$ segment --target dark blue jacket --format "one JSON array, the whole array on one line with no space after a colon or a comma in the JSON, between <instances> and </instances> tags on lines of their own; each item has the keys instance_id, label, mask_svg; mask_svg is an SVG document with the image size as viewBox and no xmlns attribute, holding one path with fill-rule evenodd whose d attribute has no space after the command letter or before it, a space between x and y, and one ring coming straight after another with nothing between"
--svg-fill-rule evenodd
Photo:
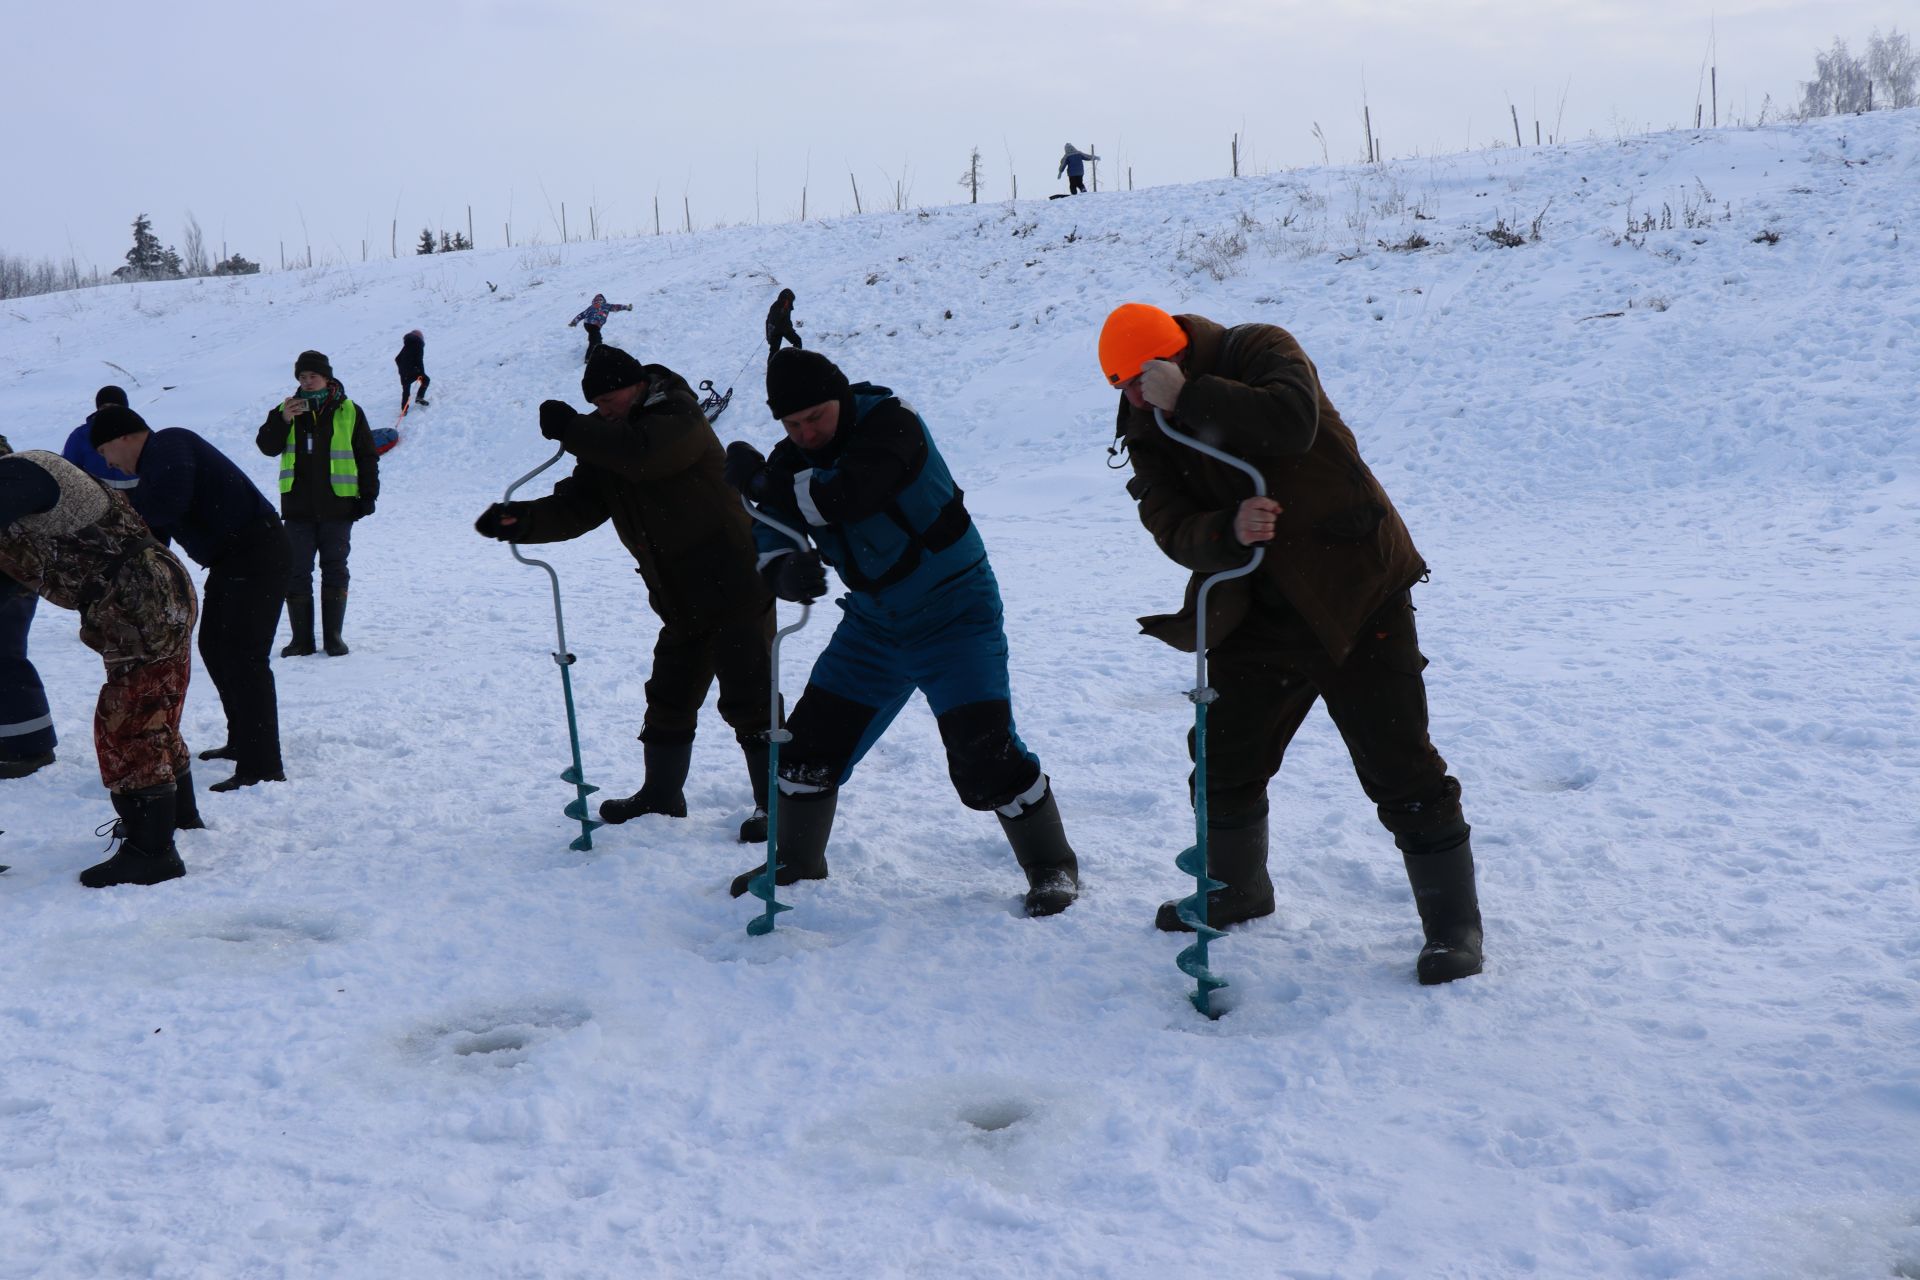
<instances>
[{"instance_id":1,"label":"dark blue jacket","mask_svg":"<svg viewBox=\"0 0 1920 1280\"><path fill-rule=\"evenodd\" d=\"M402 349L395 358L401 380L406 383L424 377L424 337L415 331L404 336Z\"/></svg>"},{"instance_id":2,"label":"dark blue jacket","mask_svg":"<svg viewBox=\"0 0 1920 1280\"><path fill-rule=\"evenodd\" d=\"M279 523L273 505L231 460L196 433L181 427L153 432L142 451L137 468L141 483L128 493L134 507L163 545L174 540L197 564L212 569L236 550L244 552L245 536L263 523Z\"/></svg>"},{"instance_id":3,"label":"dark blue jacket","mask_svg":"<svg viewBox=\"0 0 1920 1280\"><path fill-rule=\"evenodd\" d=\"M140 483L138 477L130 476L109 464L91 444L88 425L83 421L69 436L61 452L65 460L82 469L112 488L130 491Z\"/></svg>"},{"instance_id":4,"label":"dark blue jacket","mask_svg":"<svg viewBox=\"0 0 1920 1280\"><path fill-rule=\"evenodd\" d=\"M808 534L821 554L852 590L869 596L889 612L910 609L986 560L986 548L964 505L964 499L920 416L885 388L864 383L852 386L853 421L843 422L827 450L810 454L786 439L769 457L766 498L761 509ZM794 548L790 539L756 522L754 533L763 566Z\"/></svg>"}]
</instances>

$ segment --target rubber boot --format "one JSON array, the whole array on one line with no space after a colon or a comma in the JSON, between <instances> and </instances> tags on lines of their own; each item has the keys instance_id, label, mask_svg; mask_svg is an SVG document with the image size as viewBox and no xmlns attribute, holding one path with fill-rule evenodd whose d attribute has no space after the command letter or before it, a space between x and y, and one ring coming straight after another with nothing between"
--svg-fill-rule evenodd
<instances>
[{"instance_id":1,"label":"rubber boot","mask_svg":"<svg viewBox=\"0 0 1920 1280\"><path fill-rule=\"evenodd\" d=\"M644 814L660 814L672 817L686 817L687 811L683 790L690 766L693 737L689 734L683 742L643 742L645 779L640 789L625 799L609 799L601 804L599 811L602 821L611 825L619 825Z\"/></svg>"},{"instance_id":2,"label":"rubber boot","mask_svg":"<svg viewBox=\"0 0 1920 1280\"><path fill-rule=\"evenodd\" d=\"M801 880L821 880L829 877L825 853L837 806L837 788L823 792L792 795L782 792L778 808L778 864L775 882L777 886L786 886ZM749 882L765 870L764 860L734 878L730 886L730 895L737 898L747 893Z\"/></svg>"},{"instance_id":3,"label":"rubber boot","mask_svg":"<svg viewBox=\"0 0 1920 1280\"><path fill-rule=\"evenodd\" d=\"M229 742L220 746L199 752L197 758L203 761L228 760L236 760L236 752Z\"/></svg>"},{"instance_id":4,"label":"rubber boot","mask_svg":"<svg viewBox=\"0 0 1920 1280\"><path fill-rule=\"evenodd\" d=\"M1483 967L1483 929L1478 904L1469 832L1464 823L1448 843L1402 854L1422 923L1425 942L1417 961L1418 982L1423 985L1437 985L1480 973Z\"/></svg>"},{"instance_id":5,"label":"rubber boot","mask_svg":"<svg viewBox=\"0 0 1920 1280\"><path fill-rule=\"evenodd\" d=\"M1208 826L1208 865L1210 878L1223 882L1227 887L1209 892L1207 922L1212 928L1222 928L1269 915L1276 909L1273 887L1267 870L1268 832L1265 814L1249 824L1235 827ZM1179 917L1177 900L1162 903L1156 914L1155 926L1165 932L1193 932Z\"/></svg>"},{"instance_id":6,"label":"rubber boot","mask_svg":"<svg viewBox=\"0 0 1920 1280\"><path fill-rule=\"evenodd\" d=\"M769 745L762 737L740 743L749 773L755 808L752 815L741 823L738 839L742 843L765 843L768 833L766 804Z\"/></svg>"},{"instance_id":7,"label":"rubber boot","mask_svg":"<svg viewBox=\"0 0 1920 1280\"><path fill-rule=\"evenodd\" d=\"M125 833L119 849L107 860L81 872L78 880L87 888L102 888L125 884L154 885L186 874L173 844L175 784L169 783L154 787L112 794L112 801Z\"/></svg>"},{"instance_id":8,"label":"rubber boot","mask_svg":"<svg viewBox=\"0 0 1920 1280\"><path fill-rule=\"evenodd\" d=\"M279 653L284 658L313 655L316 651L314 639L314 606L310 591L303 595L288 594L286 600L290 631L290 641ZM201 759L231 758L231 755L217 755L210 753L202 753ZM218 751L225 752L228 748L222 747Z\"/></svg>"},{"instance_id":9,"label":"rubber boot","mask_svg":"<svg viewBox=\"0 0 1920 1280\"><path fill-rule=\"evenodd\" d=\"M190 767L180 771L175 778L175 809L174 830L197 830L206 828L198 810Z\"/></svg>"},{"instance_id":10,"label":"rubber boot","mask_svg":"<svg viewBox=\"0 0 1920 1280\"><path fill-rule=\"evenodd\" d=\"M1049 916L1062 912L1076 900L1079 886L1076 857L1067 840L1050 782L1039 800L1015 817L995 813L1030 886L1024 900L1027 917Z\"/></svg>"},{"instance_id":11,"label":"rubber boot","mask_svg":"<svg viewBox=\"0 0 1920 1280\"><path fill-rule=\"evenodd\" d=\"M45 752L23 758L0 760L0 779L14 779L23 778L55 762L55 752L50 749Z\"/></svg>"},{"instance_id":12,"label":"rubber boot","mask_svg":"<svg viewBox=\"0 0 1920 1280\"><path fill-rule=\"evenodd\" d=\"M346 592L323 592L321 602L324 652L329 656L346 656L350 651L341 634L348 597Z\"/></svg>"}]
</instances>

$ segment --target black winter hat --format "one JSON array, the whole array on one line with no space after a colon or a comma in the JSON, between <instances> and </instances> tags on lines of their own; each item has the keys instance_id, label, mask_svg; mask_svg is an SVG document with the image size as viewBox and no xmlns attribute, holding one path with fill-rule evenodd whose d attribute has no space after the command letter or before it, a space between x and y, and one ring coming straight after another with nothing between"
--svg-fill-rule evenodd
<instances>
[{"instance_id":1,"label":"black winter hat","mask_svg":"<svg viewBox=\"0 0 1920 1280\"><path fill-rule=\"evenodd\" d=\"M98 409L87 419L90 445L97 450L104 443L126 436L148 431L148 425L140 415L126 406L109 404Z\"/></svg>"},{"instance_id":2,"label":"black winter hat","mask_svg":"<svg viewBox=\"0 0 1920 1280\"><path fill-rule=\"evenodd\" d=\"M311 372L330 379L334 376L328 357L319 351L308 350L302 352L296 360L294 370L296 377L301 374Z\"/></svg>"},{"instance_id":3,"label":"black winter hat","mask_svg":"<svg viewBox=\"0 0 1920 1280\"><path fill-rule=\"evenodd\" d=\"M122 406L128 406L129 402L126 391L122 388L116 385L109 384L101 387L96 393L95 402L96 410L110 404Z\"/></svg>"},{"instance_id":4,"label":"black winter hat","mask_svg":"<svg viewBox=\"0 0 1920 1280\"><path fill-rule=\"evenodd\" d=\"M594 349L586 362L582 383L583 396L590 402L602 395L645 381L646 376L643 365L626 351L604 343Z\"/></svg>"},{"instance_id":5,"label":"black winter hat","mask_svg":"<svg viewBox=\"0 0 1920 1280\"><path fill-rule=\"evenodd\" d=\"M827 357L815 351L784 347L772 356L767 367L768 406L774 418L780 418L825 402L843 400L848 396L850 384L844 373Z\"/></svg>"}]
</instances>

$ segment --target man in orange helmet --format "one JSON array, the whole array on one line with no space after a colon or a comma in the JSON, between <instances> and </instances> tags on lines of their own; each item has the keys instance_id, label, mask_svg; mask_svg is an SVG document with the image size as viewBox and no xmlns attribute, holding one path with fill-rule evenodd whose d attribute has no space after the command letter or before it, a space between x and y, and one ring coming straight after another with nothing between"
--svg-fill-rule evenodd
<instances>
[{"instance_id":1,"label":"man in orange helmet","mask_svg":"<svg viewBox=\"0 0 1920 1280\"><path fill-rule=\"evenodd\" d=\"M1196 647L1195 594L1206 575L1244 565L1256 543L1269 550L1257 573L1217 585L1207 599L1210 682L1220 696L1209 712L1209 869L1226 887L1210 894L1208 923L1222 927L1271 914L1275 895L1268 871L1267 786L1314 701L1322 700L1346 743L1362 785L1402 853L1426 936L1416 970L1422 984L1438 984L1480 972L1482 936L1471 849L1457 782L1429 740L1427 703L1409 590L1427 571L1403 523L1320 384L1315 367L1293 336L1274 325L1225 326L1131 302L1108 316L1098 353L1109 383L1122 391L1115 437L1133 465L1128 490L1163 553L1193 572L1182 612L1141 619L1143 631L1189 653ZM1264 475L1269 497L1253 497L1245 474L1165 436L1154 420L1156 407L1179 429L1250 464ZM1155 923L1167 932L1185 929L1172 902L1162 904Z\"/></svg>"}]
</instances>

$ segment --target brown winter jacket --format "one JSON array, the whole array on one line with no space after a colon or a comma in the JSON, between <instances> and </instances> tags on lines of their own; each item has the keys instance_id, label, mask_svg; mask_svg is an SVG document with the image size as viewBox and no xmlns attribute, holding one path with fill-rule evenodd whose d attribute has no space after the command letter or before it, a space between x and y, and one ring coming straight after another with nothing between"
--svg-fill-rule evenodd
<instances>
[{"instance_id":1,"label":"brown winter jacket","mask_svg":"<svg viewBox=\"0 0 1920 1280\"><path fill-rule=\"evenodd\" d=\"M1390 499L1360 457L1355 439L1326 396L1312 363L1288 331L1255 323L1228 329L1197 315L1175 317L1190 339L1183 367L1187 380L1172 416L1175 428L1255 465L1267 479L1268 495L1284 508L1259 572L1215 587L1208 599L1208 644L1214 647L1254 612L1283 625L1295 614L1336 662L1344 662L1368 617L1423 575L1426 568ZM1181 613L1141 618L1142 631L1190 653L1196 644L1194 604L1200 582L1207 574L1244 565L1250 553L1233 538L1232 523L1239 504L1253 492L1244 474L1164 436L1148 408L1135 410L1121 397L1116 434L1125 439L1135 473L1127 485L1143 523L1169 558L1194 571Z\"/></svg>"},{"instance_id":2,"label":"brown winter jacket","mask_svg":"<svg viewBox=\"0 0 1920 1280\"><path fill-rule=\"evenodd\" d=\"M756 554L746 513L737 494L724 482L722 447L684 379L662 365L646 365L647 391L624 422L610 422L593 415L579 415L564 434L565 448L578 459L574 471L545 498L512 505L519 524L513 540L527 544L575 539L610 519L648 586L650 606L666 625L696 630L760 616L771 604L771 595L755 568Z\"/></svg>"}]
</instances>

